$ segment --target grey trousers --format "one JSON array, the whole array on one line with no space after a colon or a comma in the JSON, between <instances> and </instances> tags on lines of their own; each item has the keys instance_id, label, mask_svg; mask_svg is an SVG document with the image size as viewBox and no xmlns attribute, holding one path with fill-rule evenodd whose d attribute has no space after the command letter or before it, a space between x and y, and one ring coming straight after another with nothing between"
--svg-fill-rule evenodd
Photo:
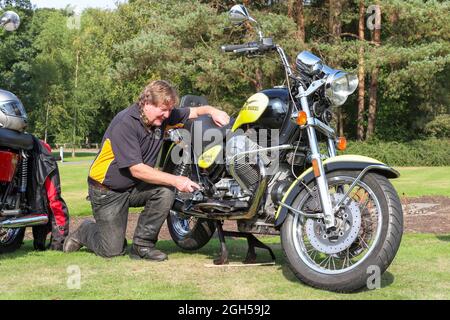
<instances>
[{"instance_id":1,"label":"grey trousers","mask_svg":"<svg viewBox=\"0 0 450 320\"><path fill-rule=\"evenodd\" d=\"M84 246L98 255L104 257L112 257L125 254L124 243L128 218L128 211L129 207L145 207L141 213L138 220L133 239L133 243L141 246L154 247L157 241L160 230L169 213L174 201L174 191L167 187L142 183L130 191L122 192L118 192L98 188L89 184L89 194L95 220L81 225L79 231L79 239Z\"/></svg>"}]
</instances>

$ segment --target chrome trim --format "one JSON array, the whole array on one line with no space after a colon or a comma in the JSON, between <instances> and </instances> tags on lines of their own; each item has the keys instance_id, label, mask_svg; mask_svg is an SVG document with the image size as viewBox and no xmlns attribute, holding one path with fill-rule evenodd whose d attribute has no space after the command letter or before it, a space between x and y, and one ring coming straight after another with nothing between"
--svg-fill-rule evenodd
<instances>
[{"instance_id":1,"label":"chrome trim","mask_svg":"<svg viewBox=\"0 0 450 320\"><path fill-rule=\"evenodd\" d=\"M249 210L246 214L241 217L237 217L234 219L250 219L254 217L257 213L262 200L266 192L267 187L269 179L266 173L265 166L261 159L258 159L258 164L260 171L260 176L261 176L259 185L257 191L256 189L255 197Z\"/></svg>"},{"instance_id":2,"label":"chrome trim","mask_svg":"<svg viewBox=\"0 0 450 320\"><path fill-rule=\"evenodd\" d=\"M291 149L295 148L291 145L287 144L286 145L276 146L274 147L262 148L255 150L247 151L239 153L233 156L229 161L229 169L230 173L232 176L238 183L244 191L249 192L251 192L250 191L237 174L236 174L234 166L235 166L235 158L239 156L244 156L250 154L257 153L274 150L282 150Z\"/></svg>"},{"instance_id":3,"label":"chrome trim","mask_svg":"<svg viewBox=\"0 0 450 320\"><path fill-rule=\"evenodd\" d=\"M307 126L311 126L317 128L320 132L324 134L330 138L334 138L336 137L336 133L334 129L324 123L318 119L313 117L308 117L307 122Z\"/></svg>"},{"instance_id":4,"label":"chrome trim","mask_svg":"<svg viewBox=\"0 0 450 320\"><path fill-rule=\"evenodd\" d=\"M44 225L48 223L48 216L46 215L28 215L30 216L25 216L21 218L16 218L10 219L0 222L0 228L18 228L32 226L40 225Z\"/></svg>"},{"instance_id":5,"label":"chrome trim","mask_svg":"<svg viewBox=\"0 0 450 320\"><path fill-rule=\"evenodd\" d=\"M311 83L311 84L309 87L303 94L299 95L301 97L305 96L305 97L309 96L316 91L326 83L326 80L324 79L320 79Z\"/></svg>"},{"instance_id":6,"label":"chrome trim","mask_svg":"<svg viewBox=\"0 0 450 320\"><path fill-rule=\"evenodd\" d=\"M323 69L323 63L321 59L310 52L308 51L303 51L297 55L296 60L296 65L298 70L303 72L309 75L315 75L320 73Z\"/></svg>"},{"instance_id":7,"label":"chrome trim","mask_svg":"<svg viewBox=\"0 0 450 320\"><path fill-rule=\"evenodd\" d=\"M324 218L324 215L319 213L317 214L308 214L300 210L294 208L280 201L279 204L280 205L294 212L295 213L299 214L307 218L318 218L316 219Z\"/></svg>"},{"instance_id":8,"label":"chrome trim","mask_svg":"<svg viewBox=\"0 0 450 320\"><path fill-rule=\"evenodd\" d=\"M331 202L331 199L328 188L328 184L325 173L318 144L318 142L314 126L308 125L306 129L308 136L309 143L311 150L311 159L317 161L320 176L315 178L319 192L320 200L323 209L325 226L327 227L327 229L335 226L335 220L334 213ZM300 98L302 110L306 113L308 119L312 119L310 110L307 98L304 94L305 92L304 88L300 84L299 88L299 93L297 98Z\"/></svg>"},{"instance_id":9,"label":"chrome trim","mask_svg":"<svg viewBox=\"0 0 450 320\"><path fill-rule=\"evenodd\" d=\"M291 68L287 57L282 47L278 45L276 45L276 49L282 61L282 63L285 68L285 69L290 77L293 77L293 73Z\"/></svg>"},{"instance_id":10,"label":"chrome trim","mask_svg":"<svg viewBox=\"0 0 450 320\"><path fill-rule=\"evenodd\" d=\"M329 154L329 157L335 157L337 156L336 145L335 140L330 137L329 137L327 141L328 150Z\"/></svg>"},{"instance_id":11,"label":"chrome trim","mask_svg":"<svg viewBox=\"0 0 450 320\"><path fill-rule=\"evenodd\" d=\"M339 209L339 208L344 201L346 201L349 195L356 185L362 178L367 172L373 169L380 169L393 171L395 170L391 169L385 165L370 165L361 171L361 172L350 186L348 191L346 192L344 196L336 205L333 209L333 213L335 214Z\"/></svg>"}]
</instances>

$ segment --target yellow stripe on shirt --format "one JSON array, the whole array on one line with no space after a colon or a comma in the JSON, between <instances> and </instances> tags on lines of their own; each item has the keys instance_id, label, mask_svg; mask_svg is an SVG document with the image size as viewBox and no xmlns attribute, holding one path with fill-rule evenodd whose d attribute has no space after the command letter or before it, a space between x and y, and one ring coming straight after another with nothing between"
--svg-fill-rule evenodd
<instances>
[{"instance_id":1,"label":"yellow stripe on shirt","mask_svg":"<svg viewBox=\"0 0 450 320\"><path fill-rule=\"evenodd\" d=\"M109 168L115 157L112 148L110 139L106 139L102 147L102 149L98 156L92 165L90 171L89 176L96 181L101 183L105 180L106 174Z\"/></svg>"}]
</instances>

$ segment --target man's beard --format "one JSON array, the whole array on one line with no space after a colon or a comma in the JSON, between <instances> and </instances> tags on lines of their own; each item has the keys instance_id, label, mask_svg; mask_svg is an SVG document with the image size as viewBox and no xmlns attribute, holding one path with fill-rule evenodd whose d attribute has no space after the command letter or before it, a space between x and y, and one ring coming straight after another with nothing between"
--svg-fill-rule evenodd
<instances>
[{"instance_id":1,"label":"man's beard","mask_svg":"<svg viewBox=\"0 0 450 320\"><path fill-rule=\"evenodd\" d=\"M148 118L145 114L143 109L141 106L139 109L140 113L140 117L143 123L147 128L148 129L152 129L152 124Z\"/></svg>"},{"instance_id":2,"label":"man's beard","mask_svg":"<svg viewBox=\"0 0 450 320\"><path fill-rule=\"evenodd\" d=\"M145 114L142 107L139 108L140 113L140 117L142 122L146 128L147 132L155 136L155 137L159 139L161 137L162 131L161 133L161 128L157 127L154 127L153 125Z\"/></svg>"}]
</instances>

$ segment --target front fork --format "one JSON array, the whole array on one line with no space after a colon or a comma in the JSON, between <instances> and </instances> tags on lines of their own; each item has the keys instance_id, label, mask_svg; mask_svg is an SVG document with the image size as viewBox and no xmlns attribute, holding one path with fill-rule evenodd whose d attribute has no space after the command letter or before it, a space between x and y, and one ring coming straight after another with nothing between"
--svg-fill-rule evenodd
<instances>
[{"instance_id":1,"label":"front fork","mask_svg":"<svg viewBox=\"0 0 450 320\"><path fill-rule=\"evenodd\" d=\"M309 125L306 129L311 150L311 157L315 170L315 178L319 193L320 200L323 211L325 225L327 229L335 227L335 219L334 212L329 192L327 179L325 173L316 134L314 127ZM311 118L311 114L306 96L304 96L304 89L300 86L301 106L303 111L306 113L308 119ZM336 151L334 142L330 137L328 140L328 148L331 157L336 155Z\"/></svg>"}]
</instances>

